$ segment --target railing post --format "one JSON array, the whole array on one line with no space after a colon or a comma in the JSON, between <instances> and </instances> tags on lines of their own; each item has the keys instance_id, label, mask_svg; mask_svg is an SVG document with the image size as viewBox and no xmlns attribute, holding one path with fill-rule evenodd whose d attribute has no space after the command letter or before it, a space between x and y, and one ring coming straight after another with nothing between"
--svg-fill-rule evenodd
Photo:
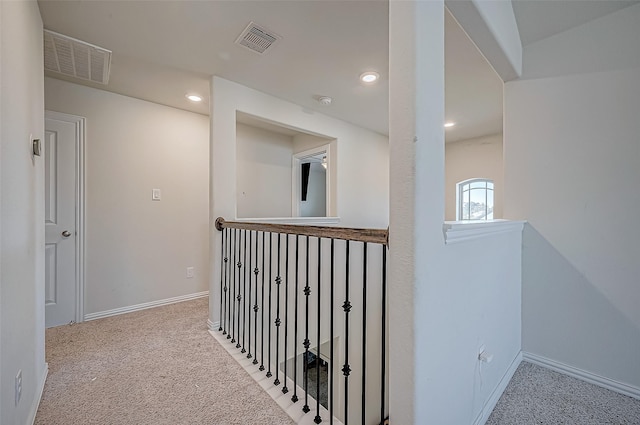
<instances>
[{"instance_id":1,"label":"railing post","mask_svg":"<svg viewBox=\"0 0 640 425\"><path fill-rule=\"evenodd\" d=\"M240 230L239 236L238 255L238 260L237 264L238 272L238 278L237 283L238 287L236 300L238 305L238 315L236 319L237 325L237 335L236 348L241 348L241 334L242 312L241 306L242 296L242 283L243 279L242 266L242 238L243 230Z\"/></svg>"},{"instance_id":2,"label":"railing post","mask_svg":"<svg viewBox=\"0 0 640 425\"><path fill-rule=\"evenodd\" d=\"M274 381L274 385L280 385L279 374L279 340L281 320L280 317L280 288L282 280L280 272L280 265L281 261L280 257L281 253L281 234L278 234L278 239L277 244L278 248L277 255L277 276L275 281L277 286L276 309L276 318L275 322L276 330L276 342L275 346L276 352L276 377Z\"/></svg>"},{"instance_id":3,"label":"railing post","mask_svg":"<svg viewBox=\"0 0 640 425\"><path fill-rule=\"evenodd\" d=\"M335 314L334 307L334 263L335 265L334 256L334 239L331 239L330 265L331 269L330 282L330 310L331 314L330 321L330 362L329 366L330 370L329 404L329 410L330 416L329 420L331 425L333 424L334 408L333 409L334 397L334 325L334 318Z\"/></svg>"},{"instance_id":4,"label":"railing post","mask_svg":"<svg viewBox=\"0 0 640 425\"><path fill-rule=\"evenodd\" d=\"M294 393L291 399L295 404L298 400L297 391L297 355L298 333L298 304L299 282L299 235L296 235L295 244L295 290L294 313Z\"/></svg>"},{"instance_id":5,"label":"railing post","mask_svg":"<svg viewBox=\"0 0 640 425\"><path fill-rule=\"evenodd\" d=\"M220 324L219 331L222 331L224 336L226 333L226 309L227 280L226 269L228 259L226 253L225 234L228 234L228 230L224 229L222 232L222 246L221 257L222 261L221 268L221 289Z\"/></svg>"},{"instance_id":6,"label":"railing post","mask_svg":"<svg viewBox=\"0 0 640 425\"><path fill-rule=\"evenodd\" d=\"M269 236L269 296L268 333L268 361L266 377L270 378L272 376L271 369L271 359L272 361L271 352L271 328L272 306L272 253L273 249L272 238L272 234L270 231Z\"/></svg>"},{"instance_id":7,"label":"railing post","mask_svg":"<svg viewBox=\"0 0 640 425\"><path fill-rule=\"evenodd\" d=\"M307 362L310 344L309 339L309 298L311 291L309 285L309 235L306 238L306 279L304 291L305 299L305 338L303 344L305 351L303 358L304 381L305 403L302 409L304 413L308 413L310 410L308 403L308 371Z\"/></svg>"},{"instance_id":8,"label":"railing post","mask_svg":"<svg viewBox=\"0 0 640 425\"><path fill-rule=\"evenodd\" d=\"M225 257L229 260L225 262L225 272L226 276L225 281L225 309L226 315L225 328L225 332L229 340L231 331L230 329L231 323L231 305L230 301L231 297L231 281L232 279L230 271L230 265L232 261L232 233L231 229L224 229L227 233L227 243L228 245Z\"/></svg>"},{"instance_id":9,"label":"railing post","mask_svg":"<svg viewBox=\"0 0 640 425\"><path fill-rule=\"evenodd\" d=\"M223 302L224 268L224 231L221 234L221 242L220 249L221 247L220 276L220 304L219 321L219 325L218 332L223 330Z\"/></svg>"},{"instance_id":10,"label":"railing post","mask_svg":"<svg viewBox=\"0 0 640 425\"><path fill-rule=\"evenodd\" d=\"M232 312L231 317L231 343L235 343L235 333L236 317L235 313L236 299L236 268L235 264L237 257L236 253L237 249L237 235L238 231L236 228L233 233L233 241L232 270L233 271L232 275L233 297L230 301L231 301Z\"/></svg>"},{"instance_id":11,"label":"railing post","mask_svg":"<svg viewBox=\"0 0 640 425\"><path fill-rule=\"evenodd\" d=\"M249 231L249 238L248 255L249 259L247 264L246 273L249 279L248 286L248 297L244 305L249 305L248 320L248 348L247 358L252 358L251 349L251 309L252 295L251 284L252 264L252 260L251 249L253 241L252 240L252 231ZM245 253L246 256L246 250Z\"/></svg>"},{"instance_id":12,"label":"railing post","mask_svg":"<svg viewBox=\"0 0 640 425\"><path fill-rule=\"evenodd\" d=\"M254 315L254 359L252 363L255 364L259 363L257 359L258 355L257 335L258 327L257 323L259 307L258 302L258 275L260 271L258 267L258 258L259 248L258 233L256 230L255 247L254 245L255 253L255 265L254 274L255 292L255 302L253 307Z\"/></svg>"},{"instance_id":13,"label":"railing post","mask_svg":"<svg viewBox=\"0 0 640 425\"><path fill-rule=\"evenodd\" d=\"M316 415L313 421L317 424L321 423L322 421L320 414L320 371L321 349L321 268L322 264L321 259L321 238L318 238L318 254L317 277L317 345L316 368Z\"/></svg>"},{"instance_id":14,"label":"railing post","mask_svg":"<svg viewBox=\"0 0 640 425\"><path fill-rule=\"evenodd\" d=\"M246 334L246 293L247 295L246 286L246 281L247 248L247 230L244 230L244 248L243 252L244 256L244 263L241 263L239 267L243 270L242 273L242 297L238 299L242 306L242 336L241 353L245 354L246 350L245 348ZM240 341L238 341L238 347L240 347ZM244 269L241 268L244 267Z\"/></svg>"},{"instance_id":15,"label":"railing post","mask_svg":"<svg viewBox=\"0 0 640 425\"><path fill-rule=\"evenodd\" d=\"M351 309L351 304L349 300L349 264L350 252L349 239L346 242L346 264L345 287L345 301L343 304L343 309L345 313L345 362L342 371L345 378L344 413L344 424L348 425L348 381L351 370L349 363L349 313Z\"/></svg>"},{"instance_id":16,"label":"railing post","mask_svg":"<svg viewBox=\"0 0 640 425\"><path fill-rule=\"evenodd\" d=\"M286 240L285 249L285 293L285 301L284 305L285 311L284 334L284 375L282 392L285 394L288 392L287 383L287 356L288 334L288 313L289 309L288 298L289 291L288 287L289 273L289 235L285 235Z\"/></svg>"},{"instance_id":17,"label":"railing post","mask_svg":"<svg viewBox=\"0 0 640 425\"><path fill-rule=\"evenodd\" d=\"M380 415L381 421L379 422L383 425L386 418L385 410L386 398L385 390L386 386L386 284L387 286L386 277L386 256L387 246L382 245L382 300L381 335L381 402Z\"/></svg>"},{"instance_id":18,"label":"railing post","mask_svg":"<svg viewBox=\"0 0 640 425\"><path fill-rule=\"evenodd\" d=\"M366 346L366 339L367 329L366 325L367 303L367 244L365 241L363 248L363 288L362 311L362 400L361 398L362 405L361 409L362 425L365 425L366 417L366 353L367 355Z\"/></svg>"},{"instance_id":19,"label":"railing post","mask_svg":"<svg viewBox=\"0 0 640 425\"><path fill-rule=\"evenodd\" d=\"M261 293L261 303L262 307L261 316L261 355L259 371L264 371L264 336L265 322L264 320L265 304L265 245L266 233L262 231L262 267L261 284L262 288Z\"/></svg>"}]
</instances>

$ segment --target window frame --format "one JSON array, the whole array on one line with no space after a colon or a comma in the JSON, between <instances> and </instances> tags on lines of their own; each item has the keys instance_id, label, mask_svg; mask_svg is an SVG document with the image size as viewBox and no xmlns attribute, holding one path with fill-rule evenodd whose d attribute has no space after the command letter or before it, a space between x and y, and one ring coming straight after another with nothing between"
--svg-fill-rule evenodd
<instances>
[{"instance_id":1,"label":"window frame","mask_svg":"<svg viewBox=\"0 0 640 425\"><path fill-rule=\"evenodd\" d=\"M487 218L488 214L488 192L491 191L493 203L493 208L491 212L493 214L495 207L495 183L492 179L484 178L472 178L456 183L456 221L486 221L494 219ZM471 204L471 190L484 190L485 202L485 213L483 218L471 218L470 204ZM469 193L469 211L468 218L464 218L464 192ZM473 183L484 183L484 187L476 188L470 188ZM466 186L468 189L464 190Z\"/></svg>"}]
</instances>

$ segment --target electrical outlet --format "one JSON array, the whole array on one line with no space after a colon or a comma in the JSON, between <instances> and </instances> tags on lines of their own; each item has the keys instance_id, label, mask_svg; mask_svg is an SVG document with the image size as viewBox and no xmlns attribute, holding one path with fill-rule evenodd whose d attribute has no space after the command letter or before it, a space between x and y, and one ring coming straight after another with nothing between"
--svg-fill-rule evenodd
<instances>
[{"instance_id":1,"label":"electrical outlet","mask_svg":"<svg viewBox=\"0 0 640 425\"><path fill-rule=\"evenodd\" d=\"M21 398L22 386L22 370L19 370L15 378L15 405L17 406Z\"/></svg>"},{"instance_id":2,"label":"electrical outlet","mask_svg":"<svg viewBox=\"0 0 640 425\"><path fill-rule=\"evenodd\" d=\"M193 278L194 276L194 267L187 267L186 272L186 277L189 278Z\"/></svg>"}]
</instances>

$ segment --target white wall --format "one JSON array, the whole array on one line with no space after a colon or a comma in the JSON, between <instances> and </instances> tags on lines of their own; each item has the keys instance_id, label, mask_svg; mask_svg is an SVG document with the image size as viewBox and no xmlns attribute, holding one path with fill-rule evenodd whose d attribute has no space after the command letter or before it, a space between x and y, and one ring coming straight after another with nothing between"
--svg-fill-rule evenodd
<instances>
[{"instance_id":1,"label":"white wall","mask_svg":"<svg viewBox=\"0 0 640 425\"><path fill-rule=\"evenodd\" d=\"M443 236L445 172L444 119L444 4L440 1L418 2L390 2L390 136L391 170L389 296L390 332L390 415L394 423L411 424L470 424L485 417L505 384L502 378L512 372L520 351L520 257L521 235L517 230L457 244L445 245ZM478 360L478 349L482 343L495 357L490 366L481 366Z\"/></svg>"},{"instance_id":2,"label":"white wall","mask_svg":"<svg viewBox=\"0 0 640 425\"><path fill-rule=\"evenodd\" d=\"M493 135L455 142L446 143L445 148L445 220L456 220L456 195L457 191L456 184L462 181L473 178L487 178L494 181L494 218L502 218L502 211L504 186L503 175L503 151L502 134Z\"/></svg>"},{"instance_id":3,"label":"white wall","mask_svg":"<svg viewBox=\"0 0 640 425\"><path fill-rule=\"evenodd\" d=\"M640 201L640 155L638 111L640 107L640 61L635 68L629 68L629 59L640 59L637 41L640 37L640 5L636 5L531 46L532 56L528 58L525 49L525 64L536 70L545 69L546 78L509 82L505 88L505 216L512 218L526 218L529 223L525 231L523 257L523 350L610 379L635 386L640 395L640 308L640 272L638 244L640 227L636 225ZM601 34L623 37L612 52L600 50ZM575 75L576 65L580 65L580 73Z\"/></svg>"},{"instance_id":4,"label":"white wall","mask_svg":"<svg viewBox=\"0 0 640 425\"><path fill-rule=\"evenodd\" d=\"M237 165L236 169L237 205L237 216L243 218L274 217L290 217L292 209L292 173L293 137L244 124L238 123L236 129Z\"/></svg>"},{"instance_id":5,"label":"white wall","mask_svg":"<svg viewBox=\"0 0 640 425\"><path fill-rule=\"evenodd\" d=\"M227 176L236 176L237 149L236 144L236 112L240 111L286 127L303 130L311 134L334 140L330 152L338 159L332 162L333 171L338 180L336 192L336 213L341 217L340 226L386 228L388 224L388 138L345 122L316 113L312 113L299 106L218 77L213 77L211 88L211 148L210 152L211 176L211 200L210 217L212 224L218 216L231 220L237 218L236 203L237 183ZM210 321L215 322L219 321L220 262L211 260L210 266L212 271L210 286ZM210 247L214 259L220 259L220 233L212 228Z\"/></svg>"},{"instance_id":6,"label":"white wall","mask_svg":"<svg viewBox=\"0 0 640 425\"><path fill-rule=\"evenodd\" d=\"M206 291L208 279L208 140L209 136L208 117L124 96L52 79L45 78L45 104L47 109L86 117L86 264L85 315L138 304ZM162 201L151 201L152 188L162 189ZM189 265L195 267L195 278L186 279L186 269Z\"/></svg>"},{"instance_id":7,"label":"white wall","mask_svg":"<svg viewBox=\"0 0 640 425\"><path fill-rule=\"evenodd\" d=\"M42 139L44 135L44 117L42 24L37 3L33 1L4 2L0 3L0 74L1 110L0 203L1 207L0 222L1 235L0 292L0 424L32 424L46 374L44 354L44 175L42 158L32 158L30 136ZM18 406L14 402L14 381L18 370L22 370L22 396Z\"/></svg>"},{"instance_id":8,"label":"white wall","mask_svg":"<svg viewBox=\"0 0 640 425\"><path fill-rule=\"evenodd\" d=\"M631 69L640 67L640 49L638 49L638 36L637 29L640 22L640 5L634 5L597 19L526 46L523 57L523 78L529 79L565 75L611 71L625 69Z\"/></svg>"},{"instance_id":9,"label":"white wall","mask_svg":"<svg viewBox=\"0 0 640 425\"><path fill-rule=\"evenodd\" d=\"M298 153L309 150L329 144L331 147L335 146L335 141L328 139L303 133L299 133L294 136L294 153Z\"/></svg>"},{"instance_id":10,"label":"white wall","mask_svg":"<svg viewBox=\"0 0 640 425\"><path fill-rule=\"evenodd\" d=\"M333 162L338 182L336 199L337 213L341 219L341 226L386 227L388 222L388 141L387 137L336 119L316 113L310 113L299 106L276 98L215 76L212 81L212 137L216 145L212 150L213 167L219 166L214 177L220 177L220 193L214 192L212 197L214 215L220 206L220 214L228 218L238 217L235 205L236 183L228 181L227 175L235 175L236 151L236 110L291 128L298 129L330 139L336 139L335 152L337 160ZM216 190L214 181L211 188Z\"/></svg>"}]
</instances>

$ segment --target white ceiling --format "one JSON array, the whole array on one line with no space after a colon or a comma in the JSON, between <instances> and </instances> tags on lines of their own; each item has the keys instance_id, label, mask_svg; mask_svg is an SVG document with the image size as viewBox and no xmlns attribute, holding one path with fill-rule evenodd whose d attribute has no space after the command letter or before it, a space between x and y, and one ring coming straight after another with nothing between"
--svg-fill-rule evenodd
<instances>
[{"instance_id":1,"label":"white ceiling","mask_svg":"<svg viewBox=\"0 0 640 425\"><path fill-rule=\"evenodd\" d=\"M335 1L325 0L189 1L114 1L108 0L78 1L38 0L45 28L113 51L111 74L108 86L97 85L52 74L47 75L182 109L208 114L209 80L211 75L217 75L308 108L384 134L388 134L388 2L384 0ZM501 132L502 127L502 83L454 20L446 16L446 118L458 124L447 131L447 142ZM564 0L560 1L515 0L514 11L525 45L618 9L634 2ZM234 41L251 20L282 36L282 40L262 56L235 45ZM376 85L365 86L358 81L360 73L375 70L382 77ZM203 94L205 102L195 104L185 99L185 93ZM332 106L325 106L315 101L319 95L333 97Z\"/></svg>"},{"instance_id":2,"label":"white ceiling","mask_svg":"<svg viewBox=\"0 0 640 425\"><path fill-rule=\"evenodd\" d=\"M519 31L522 44L524 46L549 37L634 4L638 3L638 0L630 1L604 0L513 0L513 6L514 12Z\"/></svg>"},{"instance_id":3,"label":"white ceiling","mask_svg":"<svg viewBox=\"0 0 640 425\"><path fill-rule=\"evenodd\" d=\"M445 129L446 142L453 142L502 132L503 102L503 82L448 11L445 15L445 121L455 122L456 126Z\"/></svg>"}]
</instances>

